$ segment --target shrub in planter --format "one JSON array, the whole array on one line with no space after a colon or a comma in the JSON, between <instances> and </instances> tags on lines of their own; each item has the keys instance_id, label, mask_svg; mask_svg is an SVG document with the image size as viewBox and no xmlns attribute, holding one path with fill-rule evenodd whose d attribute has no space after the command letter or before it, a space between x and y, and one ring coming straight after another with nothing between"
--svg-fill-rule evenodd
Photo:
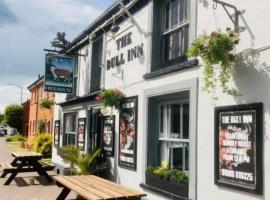
<instances>
[{"instance_id":1,"label":"shrub in planter","mask_svg":"<svg viewBox=\"0 0 270 200\"><path fill-rule=\"evenodd\" d=\"M36 135L33 140L33 148L35 151L44 155L44 157L51 157L52 151L52 138L51 134L47 133L41 133Z\"/></svg>"},{"instance_id":2,"label":"shrub in planter","mask_svg":"<svg viewBox=\"0 0 270 200\"><path fill-rule=\"evenodd\" d=\"M170 169L163 167L153 168L155 167L150 166L145 173L146 179L146 184L158 189L171 193L178 196L187 198L188 196L188 176L183 172L176 169Z\"/></svg>"},{"instance_id":3,"label":"shrub in planter","mask_svg":"<svg viewBox=\"0 0 270 200\"><path fill-rule=\"evenodd\" d=\"M199 37L193 42L191 46L188 50L188 56L195 57L199 56L203 59L204 73L204 84L203 89L209 92L210 91L216 88L217 81L222 88L224 93L233 94L237 91L235 89L231 89L228 85L229 80L232 76L232 66L234 62L235 58L233 51L235 47L239 42L239 34L233 31L229 28L227 28L226 32L219 31L215 31L210 34L209 35L205 34Z\"/></svg>"},{"instance_id":4,"label":"shrub in planter","mask_svg":"<svg viewBox=\"0 0 270 200\"><path fill-rule=\"evenodd\" d=\"M93 150L87 154L83 153L80 152L79 148L78 148L74 146L67 146L62 148L64 152L63 157L64 161L70 164L70 168L69 171L70 175L75 174L89 175L94 174L106 168L106 162L100 159L99 159L101 151L101 149L97 149Z\"/></svg>"}]
</instances>

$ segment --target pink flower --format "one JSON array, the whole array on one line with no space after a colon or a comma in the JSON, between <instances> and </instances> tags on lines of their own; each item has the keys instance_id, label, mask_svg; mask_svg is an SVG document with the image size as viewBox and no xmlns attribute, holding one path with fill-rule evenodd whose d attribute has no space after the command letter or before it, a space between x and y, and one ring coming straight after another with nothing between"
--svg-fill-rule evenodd
<instances>
[{"instance_id":1,"label":"pink flower","mask_svg":"<svg viewBox=\"0 0 270 200\"><path fill-rule=\"evenodd\" d=\"M97 95L95 98L95 100L100 101L102 99L100 95Z\"/></svg>"}]
</instances>

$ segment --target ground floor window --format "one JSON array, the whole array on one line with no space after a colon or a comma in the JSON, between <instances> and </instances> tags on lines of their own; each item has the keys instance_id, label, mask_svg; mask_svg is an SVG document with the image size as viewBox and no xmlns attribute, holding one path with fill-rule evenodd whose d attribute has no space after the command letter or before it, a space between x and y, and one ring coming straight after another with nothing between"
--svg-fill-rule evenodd
<instances>
[{"instance_id":1,"label":"ground floor window","mask_svg":"<svg viewBox=\"0 0 270 200\"><path fill-rule=\"evenodd\" d=\"M188 197L188 184L190 149L189 151L190 142L189 138L190 134L189 126L190 116L190 104L189 91L179 92L179 93L163 95L149 98L148 111L148 148L147 163L148 167L146 173L146 184L150 186L177 196ZM184 179L178 179L178 176L182 176L183 174Z\"/></svg>"},{"instance_id":2,"label":"ground floor window","mask_svg":"<svg viewBox=\"0 0 270 200\"><path fill-rule=\"evenodd\" d=\"M76 146L77 144L77 113L69 113L64 115L64 127L63 142L63 146L73 145Z\"/></svg>"}]
</instances>

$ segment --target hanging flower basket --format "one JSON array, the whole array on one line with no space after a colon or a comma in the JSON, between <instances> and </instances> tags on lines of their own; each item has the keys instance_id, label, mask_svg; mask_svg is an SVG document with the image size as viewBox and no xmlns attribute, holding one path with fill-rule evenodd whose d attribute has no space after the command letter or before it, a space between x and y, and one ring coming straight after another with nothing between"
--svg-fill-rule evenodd
<instances>
[{"instance_id":1,"label":"hanging flower basket","mask_svg":"<svg viewBox=\"0 0 270 200\"><path fill-rule=\"evenodd\" d=\"M116 110L120 110L120 108L121 104L125 98L125 95L118 89L110 89L112 88L102 91L96 98L96 100L101 100L103 101L103 105L106 109L108 107L118 109Z\"/></svg>"},{"instance_id":2,"label":"hanging flower basket","mask_svg":"<svg viewBox=\"0 0 270 200\"><path fill-rule=\"evenodd\" d=\"M44 109L51 109L51 106L55 104L56 103L52 100L48 99L41 99L40 103L40 107Z\"/></svg>"},{"instance_id":3,"label":"hanging flower basket","mask_svg":"<svg viewBox=\"0 0 270 200\"><path fill-rule=\"evenodd\" d=\"M236 89L231 89L228 85L229 80L232 76L232 68L235 58L234 52L235 47L239 42L239 34L233 31L229 28L227 28L226 32L218 31L213 32L209 35L205 34L199 37L193 42L191 46L188 50L188 56L195 57L199 56L202 58L204 67L204 84L203 89L209 92L213 90L217 87L217 83L219 83L224 93L231 94L235 93Z\"/></svg>"}]
</instances>

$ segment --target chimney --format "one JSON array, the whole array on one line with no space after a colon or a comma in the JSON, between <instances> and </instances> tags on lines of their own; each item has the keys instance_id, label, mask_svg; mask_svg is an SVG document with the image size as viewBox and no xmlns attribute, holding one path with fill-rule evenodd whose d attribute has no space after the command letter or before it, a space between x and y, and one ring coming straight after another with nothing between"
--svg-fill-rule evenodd
<instances>
[{"instance_id":1,"label":"chimney","mask_svg":"<svg viewBox=\"0 0 270 200\"><path fill-rule=\"evenodd\" d=\"M38 74L38 78L39 80L41 76L39 75L41 74Z\"/></svg>"}]
</instances>

